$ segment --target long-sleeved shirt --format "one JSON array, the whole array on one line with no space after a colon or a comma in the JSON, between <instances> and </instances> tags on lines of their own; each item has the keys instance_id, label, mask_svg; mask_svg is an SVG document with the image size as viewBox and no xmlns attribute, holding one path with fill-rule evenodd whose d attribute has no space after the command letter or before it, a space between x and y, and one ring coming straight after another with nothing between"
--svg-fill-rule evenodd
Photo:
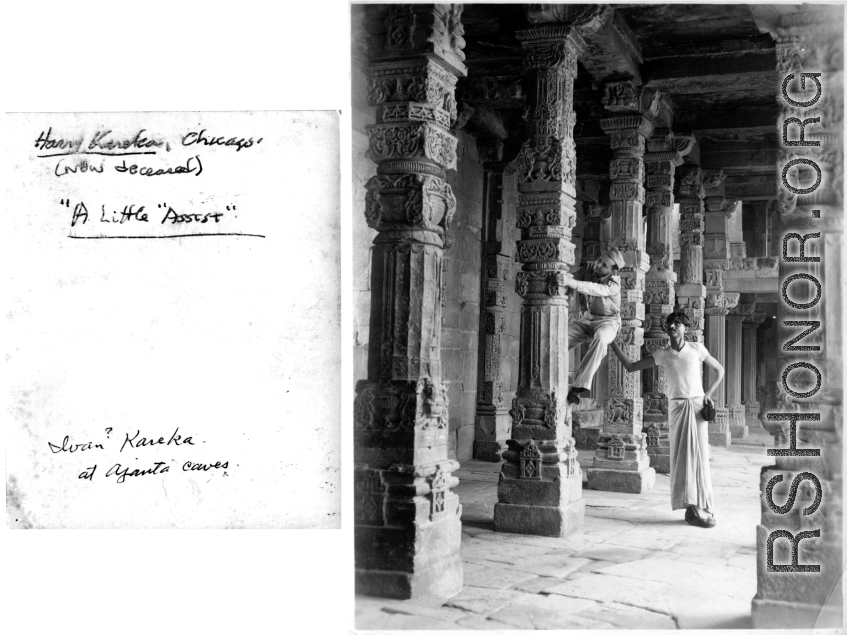
<instances>
[{"instance_id":1,"label":"long-sleeved shirt","mask_svg":"<svg viewBox=\"0 0 847 635\"><path fill-rule=\"evenodd\" d=\"M592 265L586 265L574 274L574 279L578 281L576 291L587 296L587 307L592 315L598 317L617 316L620 312L621 297L620 290L620 277L613 274L600 278L594 274Z\"/></svg>"}]
</instances>

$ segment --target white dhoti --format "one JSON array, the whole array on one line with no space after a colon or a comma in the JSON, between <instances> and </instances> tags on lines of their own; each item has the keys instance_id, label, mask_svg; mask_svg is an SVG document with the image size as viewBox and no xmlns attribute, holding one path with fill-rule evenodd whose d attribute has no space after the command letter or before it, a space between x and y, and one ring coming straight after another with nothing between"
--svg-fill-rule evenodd
<instances>
[{"instance_id":1,"label":"white dhoti","mask_svg":"<svg viewBox=\"0 0 847 635\"><path fill-rule=\"evenodd\" d=\"M683 509L692 504L713 514L713 499L709 463L708 422L703 419L701 412L704 405L704 397L669 399L670 478L672 510Z\"/></svg>"},{"instance_id":2,"label":"white dhoti","mask_svg":"<svg viewBox=\"0 0 847 635\"><path fill-rule=\"evenodd\" d=\"M590 342L587 352L583 356L571 382L572 386L591 389L593 378L603 359L607 353L608 345L615 340L621 325L620 319L616 316L598 317L591 320L582 318L570 323L568 331L569 343L569 349L584 343Z\"/></svg>"}]
</instances>

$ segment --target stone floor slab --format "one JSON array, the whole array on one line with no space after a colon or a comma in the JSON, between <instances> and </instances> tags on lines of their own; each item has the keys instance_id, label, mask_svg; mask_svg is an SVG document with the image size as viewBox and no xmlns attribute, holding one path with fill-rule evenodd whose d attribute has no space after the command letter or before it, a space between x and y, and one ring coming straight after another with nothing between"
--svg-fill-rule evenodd
<instances>
[{"instance_id":1,"label":"stone floor slab","mask_svg":"<svg viewBox=\"0 0 847 635\"><path fill-rule=\"evenodd\" d=\"M467 612L462 610L442 605L438 606L413 600L409 600L403 602L398 605L383 608L383 611L389 614L406 614L450 622L454 622L467 616Z\"/></svg>"},{"instance_id":2,"label":"stone floor slab","mask_svg":"<svg viewBox=\"0 0 847 635\"><path fill-rule=\"evenodd\" d=\"M502 631L504 628L504 623L493 621L483 617L477 616L470 616L456 622L456 627L465 630L495 630Z\"/></svg>"},{"instance_id":3,"label":"stone floor slab","mask_svg":"<svg viewBox=\"0 0 847 635\"><path fill-rule=\"evenodd\" d=\"M643 559L650 554L649 550L612 544L593 545L592 546L575 553L574 557L598 560L603 560L615 562L626 562Z\"/></svg>"},{"instance_id":4,"label":"stone floor slab","mask_svg":"<svg viewBox=\"0 0 847 635\"><path fill-rule=\"evenodd\" d=\"M491 615L490 619L508 624L521 629L563 629L586 628L608 628L609 624L593 619L576 615L580 611L596 607L596 603L591 601L564 597L546 596L537 595L524 598L517 603L511 604Z\"/></svg>"},{"instance_id":5,"label":"stone floor slab","mask_svg":"<svg viewBox=\"0 0 847 635\"><path fill-rule=\"evenodd\" d=\"M672 616L665 614L633 607L613 602L601 604L581 611L576 615L585 617L607 623L617 628L623 628L628 630L651 629L677 629L676 622Z\"/></svg>"},{"instance_id":6,"label":"stone floor slab","mask_svg":"<svg viewBox=\"0 0 847 635\"><path fill-rule=\"evenodd\" d=\"M547 553L549 548L516 543L509 543L503 542L494 544L490 541L486 541L472 538L462 539L461 548L462 557L471 557L480 560L513 564Z\"/></svg>"},{"instance_id":7,"label":"stone floor slab","mask_svg":"<svg viewBox=\"0 0 847 635\"><path fill-rule=\"evenodd\" d=\"M725 566L704 565L680 559L662 558L653 558L646 560L619 564L603 569L599 575L609 575L633 578L639 580L648 580L691 589L710 589L717 592L727 593L729 586L742 591L751 583L755 594L755 580L739 581L738 570Z\"/></svg>"},{"instance_id":8,"label":"stone floor slab","mask_svg":"<svg viewBox=\"0 0 847 635\"><path fill-rule=\"evenodd\" d=\"M569 596L576 595L580 597L599 596L598 589L612 585L616 589L611 593L606 589L605 598L613 597L618 603L675 616L680 628L716 628L749 615L751 598L743 597L736 599L710 591L700 585L694 591L691 586L668 584L642 579L630 578L628 585L621 582L627 578L599 573L592 577L583 578L549 589L551 593L564 593ZM586 581L591 581L591 586L586 586ZM596 582L594 578L602 578ZM640 585L639 589L632 585Z\"/></svg>"},{"instance_id":9,"label":"stone floor slab","mask_svg":"<svg viewBox=\"0 0 847 635\"><path fill-rule=\"evenodd\" d=\"M466 574L473 571L478 570L484 567L486 563L489 563L489 561L481 561L477 563L470 559L463 558L463 572Z\"/></svg>"},{"instance_id":10,"label":"stone floor slab","mask_svg":"<svg viewBox=\"0 0 847 635\"><path fill-rule=\"evenodd\" d=\"M592 521L584 527L582 533L586 535L591 535L607 537L621 533L635 526L631 523L616 516L612 518L596 518L592 517ZM621 510L616 510L612 513L621 514Z\"/></svg>"},{"instance_id":11,"label":"stone floor slab","mask_svg":"<svg viewBox=\"0 0 847 635\"><path fill-rule=\"evenodd\" d=\"M491 530L481 528L476 526L463 523L462 528L462 534L470 536L475 536L481 533L486 533Z\"/></svg>"},{"instance_id":12,"label":"stone floor slab","mask_svg":"<svg viewBox=\"0 0 847 635\"><path fill-rule=\"evenodd\" d=\"M558 578L548 577L538 577L515 585L512 587L514 590L523 592L537 594L545 592L550 588L558 585L562 583L562 580Z\"/></svg>"},{"instance_id":13,"label":"stone floor slab","mask_svg":"<svg viewBox=\"0 0 847 635\"><path fill-rule=\"evenodd\" d=\"M501 609L509 603L518 599L521 594L517 591L492 589L478 587L466 586L461 593L446 601L445 606L459 609L481 615L487 615Z\"/></svg>"},{"instance_id":14,"label":"stone floor slab","mask_svg":"<svg viewBox=\"0 0 847 635\"><path fill-rule=\"evenodd\" d=\"M667 591L668 585L663 583L647 580L637 580L632 578L596 573L589 576L585 576L548 589L546 593L564 595L570 597L590 599L602 602L612 600L629 604L629 597L637 597L646 592L653 593L660 595Z\"/></svg>"},{"instance_id":15,"label":"stone floor slab","mask_svg":"<svg viewBox=\"0 0 847 635\"><path fill-rule=\"evenodd\" d=\"M545 547L549 549L569 549L570 541L579 539L580 534L575 534L571 536L561 538L557 537L534 536L491 531L483 534L478 534L475 538L500 543L510 543L533 546L534 547Z\"/></svg>"},{"instance_id":16,"label":"stone floor slab","mask_svg":"<svg viewBox=\"0 0 847 635\"><path fill-rule=\"evenodd\" d=\"M662 550L667 549L686 540L686 533L681 526L674 526L666 527L662 526L657 528L653 527L635 527L627 531L608 538L604 543L650 550Z\"/></svg>"},{"instance_id":17,"label":"stone floor slab","mask_svg":"<svg viewBox=\"0 0 847 635\"><path fill-rule=\"evenodd\" d=\"M551 556L547 555L528 559L513 564L512 568L542 576L564 579L571 573L577 570L583 566L592 562L590 559L568 556Z\"/></svg>"},{"instance_id":18,"label":"stone floor slab","mask_svg":"<svg viewBox=\"0 0 847 635\"><path fill-rule=\"evenodd\" d=\"M485 568L468 573L464 578L465 587L472 586L494 589L505 589L519 583L536 577L535 575L517 570L502 568Z\"/></svg>"},{"instance_id":19,"label":"stone floor slab","mask_svg":"<svg viewBox=\"0 0 847 635\"><path fill-rule=\"evenodd\" d=\"M733 544L708 542L697 540L686 540L670 547L670 551L683 555L698 556L703 556L726 559L737 553L739 547Z\"/></svg>"},{"instance_id":20,"label":"stone floor slab","mask_svg":"<svg viewBox=\"0 0 847 635\"><path fill-rule=\"evenodd\" d=\"M357 629L370 630L456 630L458 626L453 622L440 620L419 616L398 613L392 614L384 613L377 619L357 619L355 623Z\"/></svg>"}]
</instances>

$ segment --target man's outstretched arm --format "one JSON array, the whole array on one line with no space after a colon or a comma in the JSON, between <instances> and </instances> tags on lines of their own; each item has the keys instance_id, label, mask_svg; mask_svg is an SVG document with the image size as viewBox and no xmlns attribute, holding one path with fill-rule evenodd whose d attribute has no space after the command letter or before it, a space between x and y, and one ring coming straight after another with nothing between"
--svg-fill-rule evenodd
<instances>
[{"instance_id":1,"label":"man's outstretched arm","mask_svg":"<svg viewBox=\"0 0 847 635\"><path fill-rule=\"evenodd\" d=\"M620 348L617 343L613 341L610 345L612 350L619 359L624 367L629 372L633 372L653 367L657 364L652 356L653 355L648 355L634 362L630 361Z\"/></svg>"}]
</instances>

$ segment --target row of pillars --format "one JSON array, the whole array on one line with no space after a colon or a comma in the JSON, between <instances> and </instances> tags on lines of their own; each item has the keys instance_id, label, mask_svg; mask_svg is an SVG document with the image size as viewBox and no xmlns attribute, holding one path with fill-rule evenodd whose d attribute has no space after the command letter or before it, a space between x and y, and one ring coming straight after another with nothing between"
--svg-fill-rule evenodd
<instances>
[{"instance_id":1,"label":"row of pillars","mask_svg":"<svg viewBox=\"0 0 847 635\"><path fill-rule=\"evenodd\" d=\"M372 37L368 97L378 122L368 127L369 157L377 163L377 174L367 182L366 220L378 233L373 246L368 378L358 383L355 405L355 456L357 584L362 593L410 597L420 593L448 595L461 589L460 504L453 490L458 463L449 459L447 385L441 378L440 358L442 259L455 201L445 173L456 166L457 139L448 131L456 118L455 83L464 72L460 5L405 5L390 8L382 31ZM514 282L522 299L518 386L507 415L498 405L497 356L505 323L500 297L506 263L503 254L488 254L484 330L480 417L489 417L491 427L510 436L496 451L504 461L494 513L496 530L564 537L583 524L582 478L567 405L569 308L564 282L575 259L572 233L576 220L576 153L574 140L573 83L584 41L572 24L542 23L516 32L523 47L528 93L528 136L516 160L519 199L516 224L521 233L514 258L523 265ZM611 116L600 122L612 145L610 205L590 208L583 256L598 256L600 224L611 223L612 246L623 253L620 345L631 358L639 358L667 341L660 324L676 302L692 317L691 341L702 341L704 317L715 324L706 331L722 338L725 313L731 307L718 281L703 285L704 212L726 213L721 174L692 167L682 171L676 189L680 206L682 278L678 285L673 267L670 217L674 202L675 171L694 144L694 138L675 136L670 130L670 108L659 92L624 82L608 83L603 103ZM644 396L640 374L625 373L616 358L609 357L603 428L589 481L590 488L636 492L649 491L655 479L647 444L651 444L656 463L667 463L667 401L662 368L646 376L650 429L644 434ZM496 196L497 179L492 179L487 194ZM648 227L643 224L644 202L648 205Z\"/></svg>"}]
</instances>

